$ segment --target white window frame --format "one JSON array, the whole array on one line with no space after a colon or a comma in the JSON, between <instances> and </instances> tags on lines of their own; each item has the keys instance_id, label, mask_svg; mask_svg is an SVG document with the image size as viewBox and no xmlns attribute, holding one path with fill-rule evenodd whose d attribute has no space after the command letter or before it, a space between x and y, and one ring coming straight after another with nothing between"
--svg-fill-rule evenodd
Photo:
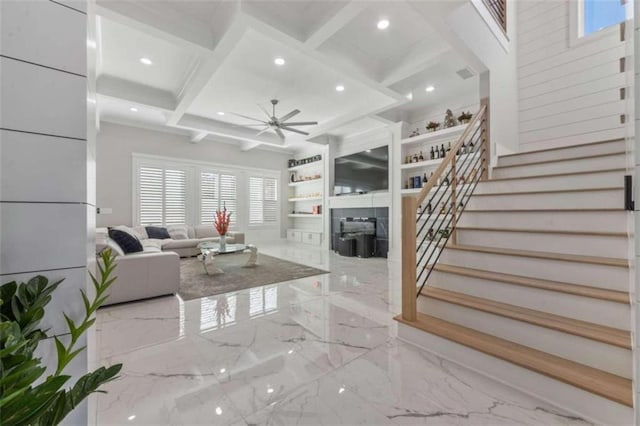
<instances>
[{"instance_id":1,"label":"white window frame","mask_svg":"<svg viewBox=\"0 0 640 426\"><path fill-rule=\"evenodd\" d=\"M138 153L132 153L132 187L131 202L132 222L134 226L139 225L138 198L138 168L142 166L172 168L183 168L187 170L187 225L200 224L200 171L211 171L222 174L231 174L236 176L236 199L237 219L232 230L240 231L266 229L264 230L280 229L282 221L281 216L284 201L282 187L283 183L281 170L254 168L183 159ZM266 177L276 179L278 196L277 211L277 220L274 224L262 225L249 225L249 176Z\"/></svg>"},{"instance_id":2,"label":"white window frame","mask_svg":"<svg viewBox=\"0 0 640 426\"><path fill-rule=\"evenodd\" d=\"M197 185L196 192L197 193L196 200L197 224L202 225L201 221L202 217L201 198L202 188L200 184L201 182L201 177L202 173L208 173L217 174L219 178L222 175L233 175L236 179L235 210L233 211L232 224L228 230L233 231L238 230L241 216L239 207L240 201L241 177L239 172L237 171L224 170L219 168L200 166L196 168ZM220 195L220 179L218 182L218 195ZM219 202L218 209L222 209L222 206ZM217 199L220 203L220 198Z\"/></svg>"},{"instance_id":3,"label":"white window frame","mask_svg":"<svg viewBox=\"0 0 640 426\"><path fill-rule=\"evenodd\" d=\"M568 28L569 32L569 48L596 41L619 32L619 24L609 26L599 31L584 36L584 0L569 0L569 24ZM629 22L629 20L633 18L633 0L627 0L626 6L626 21Z\"/></svg>"},{"instance_id":4,"label":"white window frame","mask_svg":"<svg viewBox=\"0 0 640 426\"><path fill-rule=\"evenodd\" d=\"M247 212L247 219L246 223L248 228L257 230L258 229L265 230L276 229L280 229L282 208L282 194L281 187L282 183L280 174L268 173L259 173L253 172L247 174L245 186L247 197L246 196L247 206L246 210ZM250 219L250 178L261 178L276 179L276 190L278 198L277 200L276 221L271 223L251 224Z\"/></svg>"}]
</instances>

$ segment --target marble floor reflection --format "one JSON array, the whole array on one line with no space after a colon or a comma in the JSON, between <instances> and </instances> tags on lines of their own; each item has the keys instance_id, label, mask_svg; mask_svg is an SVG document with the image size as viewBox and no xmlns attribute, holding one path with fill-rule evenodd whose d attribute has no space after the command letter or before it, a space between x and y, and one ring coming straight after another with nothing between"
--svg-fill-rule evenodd
<instances>
[{"instance_id":1,"label":"marble floor reflection","mask_svg":"<svg viewBox=\"0 0 640 426\"><path fill-rule=\"evenodd\" d=\"M98 316L96 338L100 364L124 363L120 378L104 387L108 393L96 396L97 425L207 425L300 424L315 425L396 424L509 425L582 424L586 422L484 377L396 339L396 324L392 319L399 311L400 283L398 266L384 259L344 258L320 249L283 242L261 247L263 253L331 271L327 274L184 302L178 297L167 297L101 309Z\"/></svg>"}]
</instances>

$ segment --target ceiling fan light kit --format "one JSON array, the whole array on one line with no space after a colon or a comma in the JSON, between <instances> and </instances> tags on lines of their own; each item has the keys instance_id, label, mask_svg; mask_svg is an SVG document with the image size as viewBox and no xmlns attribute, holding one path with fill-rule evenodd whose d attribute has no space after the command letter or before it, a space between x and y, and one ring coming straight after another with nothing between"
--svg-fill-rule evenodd
<instances>
[{"instance_id":1,"label":"ceiling fan light kit","mask_svg":"<svg viewBox=\"0 0 640 426\"><path fill-rule=\"evenodd\" d=\"M300 134L307 136L309 133L296 129L293 127L302 126L318 125L317 121L310 121L290 122L288 121L302 111L295 109L281 117L276 117L275 108L279 101L276 99L271 99L272 111L271 115L265 108L258 104L258 107L264 112L268 119L266 121L236 113L231 113L240 117L261 123L262 124L248 124L242 126L249 126L253 127L258 126L265 126L255 135L258 136L270 130L273 130L281 140L285 140L285 136L282 130Z\"/></svg>"}]
</instances>

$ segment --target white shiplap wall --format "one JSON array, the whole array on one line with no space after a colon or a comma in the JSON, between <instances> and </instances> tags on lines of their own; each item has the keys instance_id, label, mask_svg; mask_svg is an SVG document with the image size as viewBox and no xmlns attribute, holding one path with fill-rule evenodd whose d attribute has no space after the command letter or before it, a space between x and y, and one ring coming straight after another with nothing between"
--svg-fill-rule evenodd
<instances>
[{"instance_id":1,"label":"white shiplap wall","mask_svg":"<svg viewBox=\"0 0 640 426\"><path fill-rule=\"evenodd\" d=\"M570 13L575 11L570 5L568 0L539 0L520 3L517 11L518 21L518 84L520 149L525 151L625 137L625 129L619 117L625 112L625 101L620 99L620 89L626 86L625 72L620 72L620 58L625 57L625 46L620 40L619 25L575 43L570 43Z\"/></svg>"},{"instance_id":2,"label":"white shiplap wall","mask_svg":"<svg viewBox=\"0 0 640 426\"><path fill-rule=\"evenodd\" d=\"M89 235L96 209L90 202L96 189L89 186L87 161L91 156L89 146L96 142L87 137L87 0L62 1L0 1L0 282L25 281L36 275L43 275L52 280L65 279L54 293L42 324L42 328L50 328L49 336L66 333L63 311L76 319L81 317L83 306L79 290L87 288L87 256L89 249ZM55 349L52 339L46 339L37 351L50 368L56 361ZM87 353L82 353L69 367L67 372L76 377L87 372ZM66 419L65 424L87 424L87 410L85 403ZM85 338L79 345L87 344Z\"/></svg>"}]
</instances>

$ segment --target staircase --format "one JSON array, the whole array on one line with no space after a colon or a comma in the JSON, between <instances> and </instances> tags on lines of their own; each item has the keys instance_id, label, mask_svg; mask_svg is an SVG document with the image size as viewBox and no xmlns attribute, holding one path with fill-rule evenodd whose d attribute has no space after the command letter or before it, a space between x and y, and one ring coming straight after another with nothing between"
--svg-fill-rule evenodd
<instances>
[{"instance_id":1,"label":"staircase","mask_svg":"<svg viewBox=\"0 0 640 426\"><path fill-rule=\"evenodd\" d=\"M438 241L438 258L421 267L431 269L427 282L418 293L415 315L411 315L410 301L403 299L403 315L399 316L399 337L477 370L591 420L608 424L629 424L633 422L632 358L629 254L630 249L629 221L631 217L624 207L625 141L616 140L569 147L517 154L501 157L489 180L479 181L453 228L450 241ZM410 294L403 282L403 296Z\"/></svg>"}]
</instances>

